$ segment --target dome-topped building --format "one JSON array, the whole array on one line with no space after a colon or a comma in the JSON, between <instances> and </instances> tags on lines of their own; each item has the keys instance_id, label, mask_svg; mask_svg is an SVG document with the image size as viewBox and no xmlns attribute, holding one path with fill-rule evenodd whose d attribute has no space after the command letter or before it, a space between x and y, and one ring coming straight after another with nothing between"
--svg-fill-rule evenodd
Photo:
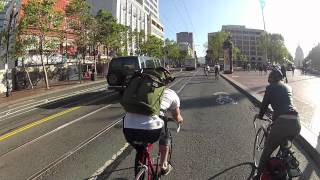
<instances>
[{"instance_id":1,"label":"dome-topped building","mask_svg":"<svg viewBox=\"0 0 320 180\"><path fill-rule=\"evenodd\" d=\"M296 48L294 63L296 67L302 67L302 63L304 59L304 54L302 48L301 49L300 45L298 45L297 50Z\"/></svg>"}]
</instances>

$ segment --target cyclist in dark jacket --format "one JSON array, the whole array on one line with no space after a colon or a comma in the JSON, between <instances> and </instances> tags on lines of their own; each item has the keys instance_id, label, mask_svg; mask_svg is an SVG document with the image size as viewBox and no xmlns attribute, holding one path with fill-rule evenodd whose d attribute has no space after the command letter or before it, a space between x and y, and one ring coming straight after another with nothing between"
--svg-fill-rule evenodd
<instances>
[{"instance_id":1,"label":"cyclist in dark jacket","mask_svg":"<svg viewBox=\"0 0 320 180\"><path fill-rule=\"evenodd\" d=\"M279 146L285 144L289 140L291 140L299 134L301 128L299 120L299 116L297 111L293 104L292 99L292 90L290 86L282 82L283 76L281 71L278 67L274 67L270 73L268 79L269 84L266 88L265 95L264 95L259 114L255 115L259 118L262 119L264 115L268 108L269 104L271 104L273 110L272 121L273 119L273 124L269 134L266 139L265 143L265 147L262 153L257 171L257 176L256 174L255 179L259 179L263 171L270 156L275 149Z\"/></svg>"}]
</instances>

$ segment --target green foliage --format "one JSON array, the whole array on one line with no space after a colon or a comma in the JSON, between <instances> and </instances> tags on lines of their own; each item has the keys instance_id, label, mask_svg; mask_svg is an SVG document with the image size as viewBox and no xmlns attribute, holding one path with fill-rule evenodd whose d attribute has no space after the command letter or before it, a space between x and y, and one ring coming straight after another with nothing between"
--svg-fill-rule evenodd
<instances>
[{"instance_id":1,"label":"green foliage","mask_svg":"<svg viewBox=\"0 0 320 180\"><path fill-rule=\"evenodd\" d=\"M59 34L61 33L60 29L63 18L62 12L56 10L54 6L55 6L56 0L44 0L46 1L38 0L30 0L25 4L22 7L24 14L19 23L18 32L17 44L14 49L22 55L27 49L31 47L40 54L45 79L46 87L49 88L48 79L43 57L44 53L49 56L52 51L50 50L56 50L58 46L60 40L49 35L49 32L58 34L56 37L61 37Z\"/></svg>"},{"instance_id":2,"label":"green foliage","mask_svg":"<svg viewBox=\"0 0 320 180\"><path fill-rule=\"evenodd\" d=\"M307 61L305 62L311 62L311 65L312 67L317 69L320 70L320 44L316 45L318 46L313 47L311 51L309 53L305 60Z\"/></svg>"},{"instance_id":3,"label":"green foliage","mask_svg":"<svg viewBox=\"0 0 320 180\"><path fill-rule=\"evenodd\" d=\"M208 46L207 57L211 59L209 60L215 60L215 61L219 60L219 58L223 56L223 44L228 35L228 33L224 32L216 32L212 37L211 35L208 44Z\"/></svg>"},{"instance_id":4,"label":"green foliage","mask_svg":"<svg viewBox=\"0 0 320 180\"><path fill-rule=\"evenodd\" d=\"M288 51L284 43L284 39L281 34L274 34L266 33L268 34L263 34L260 38L258 44L259 48L264 50L267 49L268 60L269 59L273 64L273 62L283 64L281 63L285 63L290 57L291 56L292 57Z\"/></svg>"},{"instance_id":5,"label":"green foliage","mask_svg":"<svg viewBox=\"0 0 320 180\"><path fill-rule=\"evenodd\" d=\"M146 55L154 57L161 58L163 57L163 44L164 44L162 40L152 35L149 35L147 38L147 39L148 40L141 44L141 52Z\"/></svg>"},{"instance_id":6,"label":"green foliage","mask_svg":"<svg viewBox=\"0 0 320 180\"><path fill-rule=\"evenodd\" d=\"M4 3L2 2L0 2L0 12L4 10Z\"/></svg>"},{"instance_id":7,"label":"green foliage","mask_svg":"<svg viewBox=\"0 0 320 180\"><path fill-rule=\"evenodd\" d=\"M68 25L73 32L77 35L77 38L75 42L76 45L78 50L78 53L83 54L85 53L86 46L88 46L90 41L89 38L88 33L91 29L92 21L93 17L90 13L90 8L89 4L85 1L73 0L71 0L66 7L66 16L68 20Z\"/></svg>"},{"instance_id":8,"label":"green foliage","mask_svg":"<svg viewBox=\"0 0 320 180\"><path fill-rule=\"evenodd\" d=\"M167 39L166 38L165 43L164 51L167 56L167 58L175 61L179 60L180 54L180 50L178 45L175 41Z\"/></svg>"}]
</instances>

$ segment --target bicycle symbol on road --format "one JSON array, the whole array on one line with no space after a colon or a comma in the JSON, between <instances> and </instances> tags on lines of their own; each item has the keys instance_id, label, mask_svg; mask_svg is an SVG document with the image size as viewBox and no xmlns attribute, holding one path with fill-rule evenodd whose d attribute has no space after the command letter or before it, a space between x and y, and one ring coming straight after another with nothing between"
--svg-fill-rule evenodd
<instances>
[{"instance_id":1,"label":"bicycle symbol on road","mask_svg":"<svg viewBox=\"0 0 320 180\"><path fill-rule=\"evenodd\" d=\"M217 103L221 105L228 104L237 104L237 100L236 102L231 96L230 98L230 94L223 92L216 92L218 93L214 93L214 95L218 96L216 100L216 104Z\"/></svg>"}]
</instances>

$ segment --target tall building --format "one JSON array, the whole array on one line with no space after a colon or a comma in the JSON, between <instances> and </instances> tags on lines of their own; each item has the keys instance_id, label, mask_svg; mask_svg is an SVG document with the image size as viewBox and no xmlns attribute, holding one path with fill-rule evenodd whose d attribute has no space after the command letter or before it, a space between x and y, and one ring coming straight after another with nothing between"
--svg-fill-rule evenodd
<instances>
[{"instance_id":1,"label":"tall building","mask_svg":"<svg viewBox=\"0 0 320 180\"><path fill-rule=\"evenodd\" d=\"M144 8L148 14L153 16L159 19L160 19L159 14L159 0L136 0L139 2L143 4Z\"/></svg>"},{"instance_id":2,"label":"tall building","mask_svg":"<svg viewBox=\"0 0 320 180\"><path fill-rule=\"evenodd\" d=\"M298 47L296 49L294 63L296 67L302 67L304 58L304 54L302 49L299 44Z\"/></svg>"},{"instance_id":3,"label":"tall building","mask_svg":"<svg viewBox=\"0 0 320 180\"><path fill-rule=\"evenodd\" d=\"M258 47L258 42L260 37L264 31L263 30L255 29L249 29L244 26L236 25L223 25L221 31L230 33L232 41L234 45L234 46L239 48L241 52L247 56L247 60L252 63L259 63L266 62L265 58L264 51Z\"/></svg>"},{"instance_id":4,"label":"tall building","mask_svg":"<svg viewBox=\"0 0 320 180\"><path fill-rule=\"evenodd\" d=\"M159 0L107 0L109 1L103 0L86 0L91 6L91 10L94 15L101 9L107 10L107 11L111 12L116 19L118 23L131 27L132 31L136 30L139 32L143 30L147 35L153 35L163 40L164 40L164 29L162 24L159 18ZM134 42L128 46L128 51L134 53L136 48Z\"/></svg>"},{"instance_id":5,"label":"tall building","mask_svg":"<svg viewBox=\"0 0 320 180\"><path fill-rule=\"evenodd\" d=\"M194 50L194 46L193 33L191 32L180 32L176 34L177 38L177 43L187 42L189 43L192 50L193 52Z\"/></svg>"}]
</instances>

